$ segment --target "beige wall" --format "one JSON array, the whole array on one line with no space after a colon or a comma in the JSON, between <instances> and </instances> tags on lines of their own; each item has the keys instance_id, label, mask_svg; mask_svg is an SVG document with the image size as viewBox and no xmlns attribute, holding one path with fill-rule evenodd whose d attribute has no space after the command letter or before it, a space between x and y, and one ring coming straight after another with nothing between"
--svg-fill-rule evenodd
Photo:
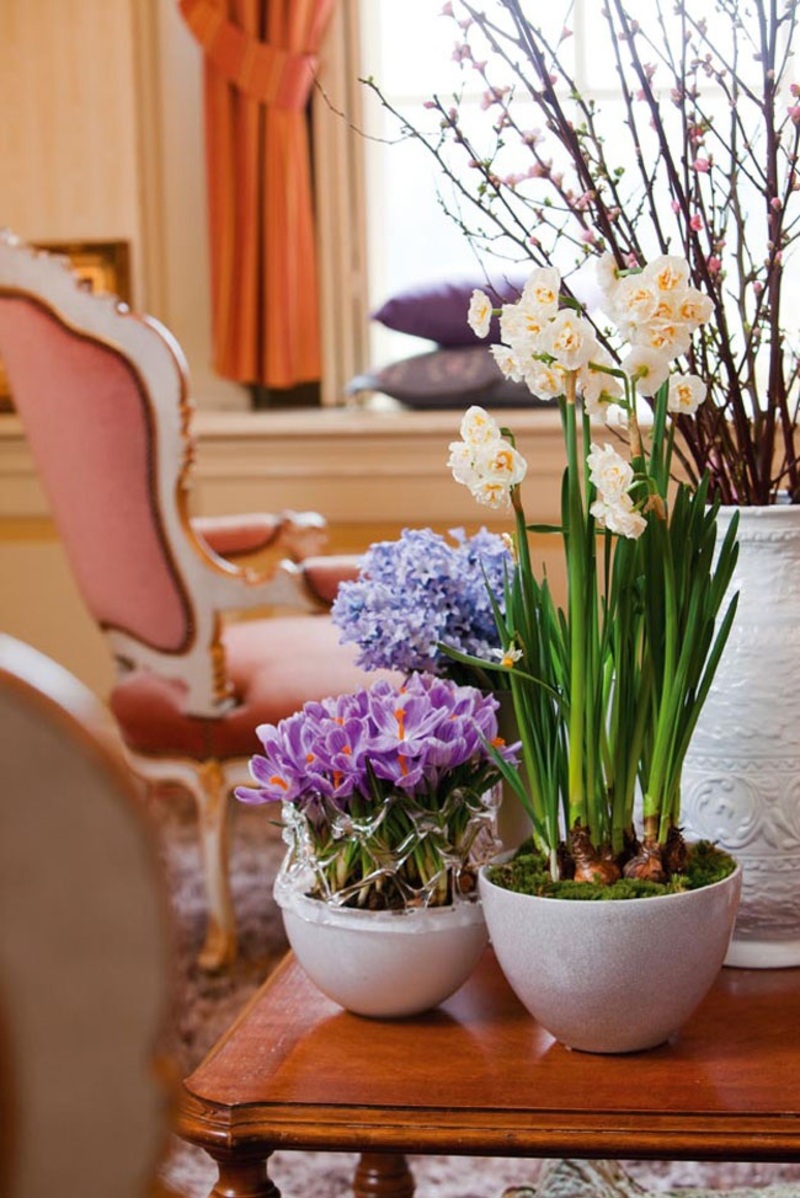
<instances>
[{"instance_id":1,"label":"beige wall","mask_svg":"<svg viewBox=\"0 0 800 1198\"><path fill-rule=\"evenodd\" d=\"M248 405L244 388L215 376L210 365L210 316L201 97L202 54L179 16L176 0L0 0L0 223L28 240L129 240L131 247L134 302L166 322L187 353L199 407L242 409Z\"/></svg>"}]
</instances>

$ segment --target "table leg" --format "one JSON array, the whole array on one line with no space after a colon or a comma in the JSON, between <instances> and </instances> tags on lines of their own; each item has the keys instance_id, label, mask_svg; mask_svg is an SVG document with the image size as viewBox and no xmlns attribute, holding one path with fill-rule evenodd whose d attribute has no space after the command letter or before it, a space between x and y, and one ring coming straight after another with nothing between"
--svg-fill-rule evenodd
<instances>
[{"instance_id":1,"label":"table leg","mask_svg":"<svg viewBox=\"0 0 800 1198\"><path fill-rule=\"evenodd\" d=\"M267 1169L267 1158L271 1153L262 1153L256 1158L239 1153L231 1154L219 1152L209 1152L217 1166L219 1175L217 1183L209 1194L209 1198L280 1198L280 1191L268 1176Z\"/></svg>"},{"instance_id":2,"label":"table leg","mask_svg":"<svg viewBox=\"0 0 800 1198\"><path fill-rule=\"evenodd\" d=\"M415 1183L405 1155L390 1153L362 1153L357 1166L354 1181L354 1198L413 1198Z\"/></svg>"}]
</instances>

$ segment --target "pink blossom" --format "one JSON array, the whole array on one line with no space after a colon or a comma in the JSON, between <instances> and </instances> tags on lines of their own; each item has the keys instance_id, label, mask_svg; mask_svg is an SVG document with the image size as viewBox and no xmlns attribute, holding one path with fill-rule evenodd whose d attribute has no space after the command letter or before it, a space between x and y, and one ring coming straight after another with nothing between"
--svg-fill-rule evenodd
<instances>
[{"instance_id":1,"label":"pink blossom","mask_svg":"<svg viewBox=\"0 0 800 1198\"><path fill-rule=\"evenodd\" d=\"M800 122L800 105L795 105L787 109L788 114L793 122L796 124Z\"/></svg>"},{"instance_id":2,"label":"pink blossom","mask_svg":"<svg viewBox=\"0 0 800 1198\"><path fill-rule=\"evenodd\" d=\"M780 211L782 207L782 202L780 198L776 196L772 198L770 202L770 206L774 212Z\"/></svg>"},{"instance_id":3,"label":"pink blossom","mask_svg":"<svg viewBox=\"0 0 800 1198\"><path fill-rule=\"evenodd\" d=\"M709 273L713 275L717 274L721 271L722 265L720 258L714 255L711 255L707 258L706 263Z\"/></svg>"},{"instance_id":4,"label":"pink blossom","mask_svg":"<svg viewBox=\"0 0 800 1198\"><path fill-rule=\"evenodd\" d=\"M596 236L593 230L589 229L583 229L580 235L580 239L583 243L591 245L596 244Z\"/></svg>"},{"instance_id":5,"label":"pink blossom","mask_svg":"<svg viewBox=\"0 0 800 1198\"><path fill-rule=\"evenodd\" d=\"M447 16L453 16L453 12L452 3L448 0L443 6L441 10L440 15Z\"/></svg>"},{"instance_id":6,"label":"pink blossom","mask_svg":"<svg viewBox=\"0 0 800 1198\"><path fill-rule=\"evenodd\" d=\"M703 218L699 213L695 213L691 218L689 223L690 227L693 231L701 231L704 226Z\"/></svg>"},{"instance_id":7,"label":"pink blossom","mask_svg":"<svg viewBox=\"0 0 800 1198\"><path fill-rule=\"evenodd\" d=\"M764 285L761 281L757 280L753 282L753 289L756 294L759 295L764 291Z\"/></svg>"},{"instance_id":8,"label":"pink blossom","mask_svg":"<svg viewBox=\"0 0 800 1198\"><path fill-rule=\"evenodd\" d=\"M573 31L566 26L563 26L559 41L561 42L573 36Z\"/></svg>"},{"instance_id":9,"label":"pink blossom","mask_svg":"<svg viewBox=\"0 0 800 1198\"><path fill-rule=\"evenodd\" d=\"M708 173L711 166L711 160L703 157L698 157L694 160L693 169L699 173Z\"/></svg>"},{"instance_id":10,"label":"pink blossom","mask_svg":"<svg viewBox=\"0 0 800 1198\"><path fill-rule=\"evenodd\" d=\"M596 192L592 190L587 190L575 200L574 207L578 210L584 210L589 207L591 202L596 196Z\"/></svg>"},{"instance_id":11,"label":"pink blossom","mask_svg":"<svg viewBox=\"0 0 800 1198\"><path fill-rule=\"evenodd\" d=\"M630 269L634 269L639 265L637 257L635 253L630 252L624 256L626 266Z\"/></svg>"},{"instance_id":12,"label":"pink blossom","mask_svg":"<svg viewBox=\"0 0 800 1198\"><path fill-rule=\"evenodd\" d=\"M673 212L677 214L681 209L680 201L675 200L671 200L671 208Z\"/></svg>"},{"instance_id":13,"label":"pink blossom","mask_svg":"<svg viewBox=\"0 0 800 1198\"><path fill-rule=\"evenodd\" d=\"M790 85L790 91L792 95L796 97L800 95L800 84L794 83Z\"/></svg>"}]
</instances>

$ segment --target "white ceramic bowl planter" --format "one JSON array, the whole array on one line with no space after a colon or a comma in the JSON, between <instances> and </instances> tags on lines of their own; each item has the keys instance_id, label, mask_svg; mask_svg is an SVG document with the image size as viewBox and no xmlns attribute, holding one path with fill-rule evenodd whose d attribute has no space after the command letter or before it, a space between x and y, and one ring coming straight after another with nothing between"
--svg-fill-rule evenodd
<instances>
[{"instance_id":1,"label":"white ceramic bowl planter","mask_svg":"<svg viewBox=\"0 0 800 1198\"><path fill-rule=\"evenodd\" d=\"M734 873L720 882L698 890L655 897L615 901L577 901L520 894L495 885L487 879L487 866L480 871L480 891L491 942L504 974L518 998L544 1028L568 1047L596 1053L623 1053L655 1047L680 1028L710 989L726 954L740 896L742 871L738 865Z\"/></svg>"},{"instance_id":2,"label":"white ceramic bowl planter","mask_svg":"<svg viewBox=\"0 0 800 1198\"><path fill-rule=\"evenodd\" d=\"M303 969L322 992L352 1013L373 1017L394 1018L417 1014L436 1006L461 986L474 969L489 939L480 901L463 901L449 907L417 908L404 911L367 911L333 906L307 896L298 885L279 874L273 892L281 910L289 943Z\"/></svg>"}]
</instances>

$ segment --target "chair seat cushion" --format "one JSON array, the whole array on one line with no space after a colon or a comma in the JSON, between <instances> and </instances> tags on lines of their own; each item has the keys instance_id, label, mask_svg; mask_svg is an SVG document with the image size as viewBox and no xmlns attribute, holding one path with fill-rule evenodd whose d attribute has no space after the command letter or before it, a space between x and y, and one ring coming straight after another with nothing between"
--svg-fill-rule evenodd
<instances>
[{"instance_id":1,"label":"chair seat cushion","mask_svg":"<svg viewBox=\"0 0 800 1198\"><path fill-rule=\"evenodd\" d=\"M252 755L261 749L255 730L262 723L274 723L300 709L305 701L350 692L375 683L379 677L393 676L381 671L365 672L355 666L356 647L339 644L339 632L327 615L274 617L231 624L223 633L226 662L238 706L215 718L187 715L184 711L186 686L140 669L113 689L109 702L129 749L151 755L225 759Z\"/></svg>"}]
</instances>

